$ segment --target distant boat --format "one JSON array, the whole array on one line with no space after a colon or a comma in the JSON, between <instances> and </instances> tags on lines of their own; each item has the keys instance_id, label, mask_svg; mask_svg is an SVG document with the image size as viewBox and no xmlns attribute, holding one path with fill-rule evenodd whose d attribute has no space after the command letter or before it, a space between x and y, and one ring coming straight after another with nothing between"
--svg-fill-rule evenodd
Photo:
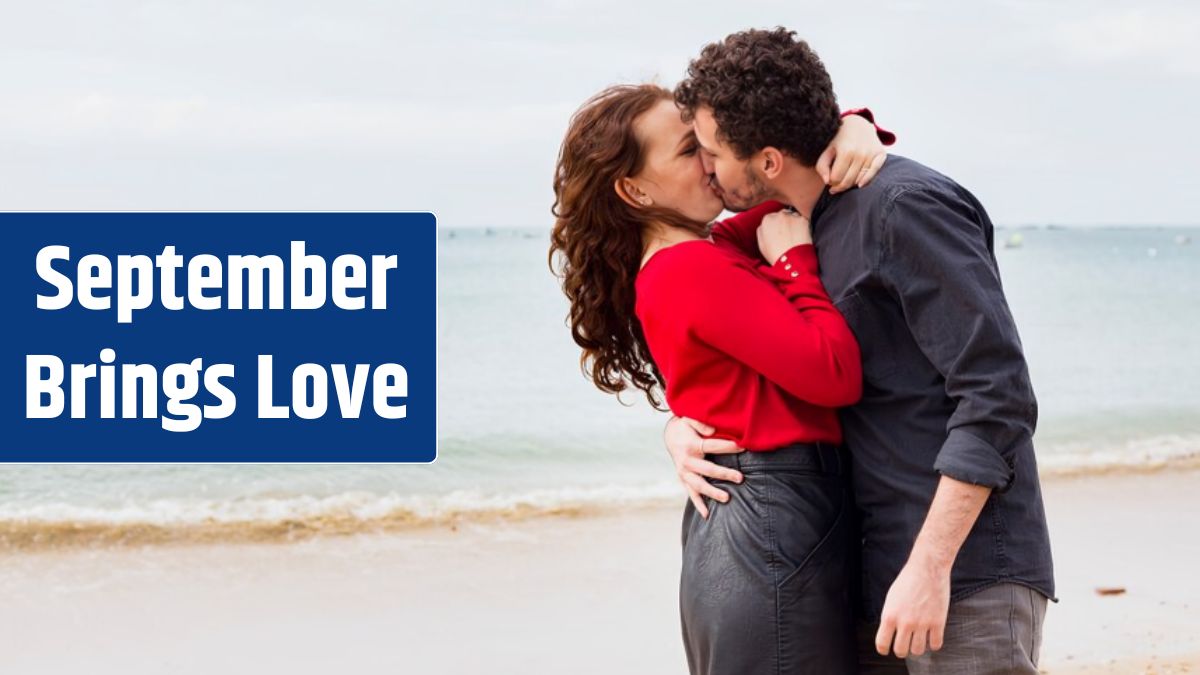
<instances>
[{"instance_id":1,"label":"distant boat","mask_svg":"<svg viewBox=\"0 0 1200 675\"><path fill-rule=\"evenodd\" d=\"M1187 235L1180 234L1175 237L1175 243L1179 245L1188 245L1191 241L1191 237Z\"/></svg>"},{"instance_id":2,"label":"distant boat","mask_svg":"<svg viewBox=\"0 0 1200 675\"><path fill-rule=\"evenodd\" d=\"M1005 241L1005 248L1011 249L1022 248L1024 241L1024 236L1020 233L1014 233Z\"/></svg>"},{"instance_id":3,"label":"distant boat","mask_svg":"<svg viewBox=\"0 0 1200 675\"><path fill-rule=\"evenodd\" d=\"M1153 247L1148 249L1147 253L1149 257L1153 258L1157 257L1158 253L1158 252L1157 248L1153 248Z\"/></svg>"}]
</instances>

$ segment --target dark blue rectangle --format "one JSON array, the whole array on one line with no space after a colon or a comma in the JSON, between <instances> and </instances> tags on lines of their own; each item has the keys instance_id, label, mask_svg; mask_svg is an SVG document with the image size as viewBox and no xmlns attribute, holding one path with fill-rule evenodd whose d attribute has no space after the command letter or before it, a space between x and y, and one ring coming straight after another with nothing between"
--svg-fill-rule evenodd
<instances>
[{"instance_id":1,"label":"dark blue rectangle","mask_svg":"<svg viewBox=\"0 0 1200 675\"><path fill-rule=\"evenodd\" d=\"M0 213L5 240L0 252L0 305L4 318L0 347L0 462L431 462L436 456L436 231L434 215L426 213ZM169 244L184 258L183 268L175 272L176 290L186 303L180 311L163 307L160 269L153 267L154 298L149 308L132 311L130 323L119 323L116 308L92 311L79 304L78 263L85 254L99 254L111 260L114 286L119 255L159 256ZM167 366L199 359L205 369L219 363L234 365L234 377L221 380L237 399L233 414L223 419L202 419L195 431L166 431L161 417L184 418L169 412L161 381ZM328 411L318 419L260 419L258 412L258 355L273 355L273 401L279 405L291 404L293 368L302 363L322 364L327 377ZM229 309L228 260L230 255L280 256L284 264L282 309ZM329 292L334 258L346 254L362 257L370 284L372 256L397 256L397 268L385 272L387 309L371 309L371 289L350 291L349 296L365 296L365 309L335 307ZM27 355L55 355L64 363L63 413L54 419L27 419ZM319 309L292 309L290 250L293 241L305 241L306 254L325 258L327 299ZM72 419L71 364L101 364L100 353L105 347L114 350L115 419L101 418L99 378L86 380L85 418ZM157 418L123 419L122 365L151 364L158 372ZM221 299L221 309L202 310L188 302L188 261L200 254L214 255L223 263L221 287L205 293ZM59 310L37 309L37 295L52 296L59 291L36 271L37 252L48 245L68 246L71 259L54 261L53 268L72 280L76 293L70 305ZM386 401L406 408L403 419L386 419L375 412L372 380L378 365L398 363L407 375L407 395ZM370 365L358 419L342 417L331 364L345 364L352 379L356 363ZM183 403L216 406L220 400L206 389L202 372L197 396ZM107 293L115 306L115 289L93 292L96 298ZM312 292L313 278L307 276L305 292ZM53 398L46 394L36 400L48 404Z\"/></svg>"}]
</instances>

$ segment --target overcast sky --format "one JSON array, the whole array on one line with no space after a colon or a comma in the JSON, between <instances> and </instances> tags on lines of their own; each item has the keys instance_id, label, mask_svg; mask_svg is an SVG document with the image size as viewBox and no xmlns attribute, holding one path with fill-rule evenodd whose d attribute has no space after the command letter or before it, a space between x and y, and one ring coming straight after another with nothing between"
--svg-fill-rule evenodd
<instances>
[{"instance_id":1,"label":"overcast sky","mask_svg":"<svg viewBox=\"0 0 1200 675\"><path fill-rule=\"evenodd\" d=\"M672 86L702 45L742 28L784 25L797 30L823 56L844 107L867 105L901 137L896 150L951 175L977 194L1000 224L1200 224L1200 7L1196 3L1002 0L963 2L645 2L397 2L268 0L141 2L2 2L0 35L0 209L69 210L312 209L433 210L443 226L548 226L552 166L569 114L590 94L610 83L652 80Z\"/></svg>"}]
</instances>

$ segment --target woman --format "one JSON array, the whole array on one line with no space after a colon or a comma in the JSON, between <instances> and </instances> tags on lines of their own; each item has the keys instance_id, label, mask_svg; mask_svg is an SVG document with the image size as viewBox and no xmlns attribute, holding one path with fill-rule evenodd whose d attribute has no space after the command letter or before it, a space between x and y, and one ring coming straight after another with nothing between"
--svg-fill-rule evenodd
<instances>
[{"instance_id":1,"label":"woman","mask_svg":"<svg viewBox=\"0 0 1200 675\"><path fill-rule=\"evenodd\" d=\"M617 394L631 387L641 390L656 408L663 392L673 414L710 421L720 437L752 452L708 456L725 467L732 500L705 504L694 492L684 511L680 601L685 647L692 673L849 673L855 670L851 600L853 536L836 407L854 403L862 392L858 344L821 285L807 220L770 203L708 227L723 207L702 164L691 127L682 120L669 91L653 85L615 86L590 99L573 118L561 150L555 176L555 218L550 254L569 300L572 336L583 349L582 363L599 389ZM840 165L851 167L853 177L868 179L881 147L870 124L850 132L846 124L834 142Z\"/></svg>"}]
</instances>

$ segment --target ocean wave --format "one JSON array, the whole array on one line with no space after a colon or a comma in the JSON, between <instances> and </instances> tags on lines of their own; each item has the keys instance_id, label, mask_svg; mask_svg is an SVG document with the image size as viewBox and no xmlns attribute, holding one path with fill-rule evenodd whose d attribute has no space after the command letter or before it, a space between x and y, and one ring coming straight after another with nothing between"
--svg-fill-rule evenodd
<instances>
[{"instance_id":1,"label":"ocean wave","mask_svg":"<svg viewBox=\"0 0 1200 675\"><path fill-rule=\"evenodd\" d=\"M1135 439L1120 443L1108 443L1082 442L1062 443L1040 449L1038 455L1039 470L1043 477L1069 476L1129 472L1150 472L1173 468L1200 468L1200 435L1165 435L1155 437Z\"/></svg>"},{"instance_id":2,"label":"ocean wave","mask_svg":"<svg viewBox=\"0 0 1200 675\"><path fill-rule=\"evenodd\" d=\"M459 523L508 521L547 516L587 516L631 509L684 504L683 489L672 479L653 483L543 489L512 493L457 490L438 495L419 496L358 491L322 496L306 495L200 499L187 497L131 500L102 506L59 501L0 503L0 548L16 551L100 545L126 546L193 543L292 542L316 536L398 532L433 526L456 527ZM1173 469L1200 468L1200 435L1161 436L1102 446L1082 442L1040 446L1039 470L1045 478Z\"/></svg>"},{"instance_id":3,"label":"ocean wave","mask_svg":"<svg viewBox=\"0 0 1200 675\"><path fill-rule=\"evenodd\" d=\"M682 489L672 482L632 486L603 486L534 490L517 494L492 494L461 490L438 496L421 497L355 492L327 496L257 497L226 500L160 499L103 507L60 502L22 505L0 504L0 547L18 551L80 546L192 543L289 542L316 536L396 532L430 526L453 526L463 522L509 521L544 516L580 516L677 503L684 499Z\"/></svg>"}]
</instances>

